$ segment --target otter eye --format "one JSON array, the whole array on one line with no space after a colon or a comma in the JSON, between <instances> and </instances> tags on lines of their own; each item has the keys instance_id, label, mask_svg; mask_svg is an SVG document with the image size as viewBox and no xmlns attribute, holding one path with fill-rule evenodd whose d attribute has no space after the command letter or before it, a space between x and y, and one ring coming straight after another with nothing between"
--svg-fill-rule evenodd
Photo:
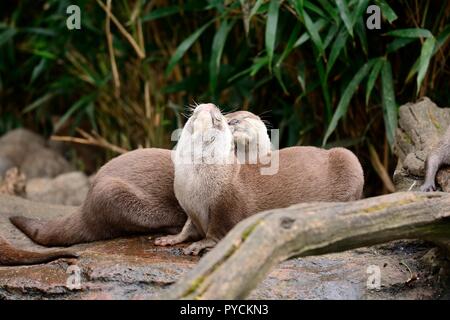
<instances>
[{"instance_id":1,"label":"otter eye","mask_svg":"<svg viewBox=\"0 0 450 320\"><path fill-rule=\"evenodd\" d=\"M235 125L240 123L240 120L236 119L233 119L229 121L228 124L229 125Z\"/></svg>"}]
</instances>

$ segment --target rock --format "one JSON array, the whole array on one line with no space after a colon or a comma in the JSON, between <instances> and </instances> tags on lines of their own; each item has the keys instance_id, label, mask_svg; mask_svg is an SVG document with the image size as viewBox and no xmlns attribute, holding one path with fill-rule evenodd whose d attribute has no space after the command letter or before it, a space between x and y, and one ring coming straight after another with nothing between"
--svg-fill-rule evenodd
<instances>
[{"instance_id":1,"label":"rock","mask_svg":"<svg viewBox=\"0 0 450 320\"><path fill-rule=\"evenodd\" d=\"M441 169L440 169L437 174L436 177L437 184L442 188L442 191L446 192L450 192L450 169L449 167L445 167Z\"/></svg>"},{"instance_id":2,"label":"rock","mask_svg":"<svg viewBox=\"0 0 450 320\"><path fill-rule=\"evenodd\" d=\"M24 172L28 179L39 177L55 177L60 174L66 172L73 171L72 166L60 155L54 151L47 148L43 148L36 151L32 154L26 157L23 161L20 167L23 172Z\"/></svg>"},{"instance_id":3,"label":"rock","mask_svg":"<svg viewBox=\"0 0 450 320\"><path fill-rule=\"evenodd\" d=\"M42 137L26 129L20 128L9 132L0 138L0 176L3 176L7 169L14 167L18 167L28 178L41 177L54 177L65 172L73 171L73 169L66 159L53 149L49 148L46 140Z\"/></svg>"},{"instance_id":4,"label":"rock","mask_svg":"<svg viewBox=\"0 0 450 320\"><path fill-rule=\"evenodd\" d=\"M394 147L394 152L398 159L398 164L394 174L393 180L397 191L405 191L407 190L418 191L423 182L423 178L425 173L425 161L431 149L435 147L447 128L450 124L450 109L445 108L440 108L428 98L424 97L416 102L406 104L400 107L399 112L399 126L396 132L396 143ZM450 190L450 186L446 180L450 181L450 175L440 172L440 181L447 184L440 184L443 189Z\"/></svg>"},{"instance_id":5,"label":"rock","mask_svg":"<svg viewBox=\"0 0 450 320\"><path fill-rule=\"evenodd\" d=\"M62 174L53 179L47 178L35 178L28 181L26 187L26 198L30 200L55 204L72 205L76 206L81 205L85 198L89 189L89 179L83 172L71 172Z\"/></svg>"},{"instance_id":6,"label":"rock","mask_svg":"<svg viewBox=\"0 0 450 320\"><path fill-rule=\"evenodd\" d=\"M14 167L14 163L8 158L4 156L0 156L0 179L5 175L8 170Z\"/></svg>"},{"instance_id":7,"label":"rock","mask_svg":"<svg viewBox=\"0 0 450 320\"><path fill-rule=\"evenodd\" d=\"M139 299L156 298L198 263L199 257L183 256L182 249L185 245L170 247L155 247L147 236L130 237L72 246L80 256L79 260L69 259L62 259L46 264L18 267L0 267L0 299ZM434 284L438 275L428 274L420 259L429 248L426 244L397 241L393 244L368 248L362 248L346 252L290 260L278 265L252 293L250 298L257 299L434 299L440 296L442 289ZM0 196L0 234L15 244L30 249L37 250L43 248L33 243L24 235L10 224L7 218L12 215L23 214L30 217L38 217L48 219L72 213L75 207L44 204L9 196ZM367 281L369 276L368 269L380 267L381 285L380 289L367 289ZM408 267L413 273L418 275L418 279L407 284L411 276ZM77 284L77 274L79 274L80 286L75 288L70 284Z\"/></svg>"},{"instance_id":8,"label":"rock","mask_svg":"<svg viewBox=\"0 0 450 320\"><path fill-rule=\"evenodd\" d=\"M16 166L7 170L4 177L0 182L0 194L12 195L23 196L25 195L26 181L24 174L20 172Z\"/></svg>"}]
</instances>

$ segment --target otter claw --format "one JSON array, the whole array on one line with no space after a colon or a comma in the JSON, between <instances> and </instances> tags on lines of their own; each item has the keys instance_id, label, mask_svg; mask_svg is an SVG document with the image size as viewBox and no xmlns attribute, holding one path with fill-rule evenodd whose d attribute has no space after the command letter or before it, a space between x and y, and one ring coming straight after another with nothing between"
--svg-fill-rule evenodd
<instances>
[{"instance_id":1,"label":"otter claw","mask_svg":"<svg viewBox=\"0 0 450 320\"><path fill-rule=\"evenodd\" d=\"M420 187L420 191L425 192L429 192L436 191L436 186L434 185L427 185L425 184Z\"/></svg>"},{"instance_id":2,"label":"otter claw","mask_svg":"<svg viewBox=\"0 0 450 320\"><path fill-rule=\"evenodd\" d=\"M167 246L174 245L180 243L180 242L176 236L170 235L168 236L160 237L155 239L154 244L158 246Z\"/></svg>"},{"instance_id":3,"label":"otter claw","mask_svg":"<svg viewBox=\"0 0 450 320\"><path fill-rule=\"evenodd\" d=\"M196 256L200 254L203 250L212 248L216 245L216 241L208 239L204 239L193 243L184 249L183 248L183 253L186 255L192 255Z\"/></svg>"}]
</instances>

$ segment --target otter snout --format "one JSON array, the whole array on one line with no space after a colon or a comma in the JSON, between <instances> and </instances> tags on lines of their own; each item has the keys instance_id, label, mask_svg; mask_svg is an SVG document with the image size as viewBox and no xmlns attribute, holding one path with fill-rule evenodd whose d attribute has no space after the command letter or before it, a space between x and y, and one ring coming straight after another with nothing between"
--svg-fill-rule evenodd
<instances>
[{"instance_id":1,"label":"otter snout","mask_svg":"<svg viewBox=\"0 0 450 320\"><path fill-rule=\"evenodd\" d=\"M211 129L223 130L226 124L226 120L217 106L210 104L202 104L197 106L192 117L193 125L194 132L204 132Z\"/></svg>"}]
</instances>

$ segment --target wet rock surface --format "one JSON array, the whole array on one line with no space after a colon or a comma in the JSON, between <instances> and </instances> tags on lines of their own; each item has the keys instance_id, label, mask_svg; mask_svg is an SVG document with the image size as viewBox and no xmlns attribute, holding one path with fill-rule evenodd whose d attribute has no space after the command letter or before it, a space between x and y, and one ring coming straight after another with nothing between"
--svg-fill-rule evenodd
<instances>
[{"instance_id":1,"label":"wet rock surface","mask_svg":"<svg viewBox=\"0 0 450 320\"><path fill-rule=\"evenodd\" d=\"M142 299L155 298L197 264L199 258L182 255L183 245L172 247L155 247L147 235L131 237L77 245L72 248L80 255L80 259L61 259L45 264L15 267L0 267L0 299ZM295 259L280 264L251 294L249 298L256 299L437 299L443 295L439 274L422 257L430 250L430 245L417 241L398 241L386 245L358 249L342 253ZM37 203L10 196L0 196L0 233L16 245L30 249L39 250L43 248L32 243L29 239L8 222L8 216L22 214L32 217L51 218L72 213L74 207ZM379 267L381 284L380 289L367 289L367 279ZM77 289L77 273L80 277L80 285Z\"/></svg>"}]
</instances>

